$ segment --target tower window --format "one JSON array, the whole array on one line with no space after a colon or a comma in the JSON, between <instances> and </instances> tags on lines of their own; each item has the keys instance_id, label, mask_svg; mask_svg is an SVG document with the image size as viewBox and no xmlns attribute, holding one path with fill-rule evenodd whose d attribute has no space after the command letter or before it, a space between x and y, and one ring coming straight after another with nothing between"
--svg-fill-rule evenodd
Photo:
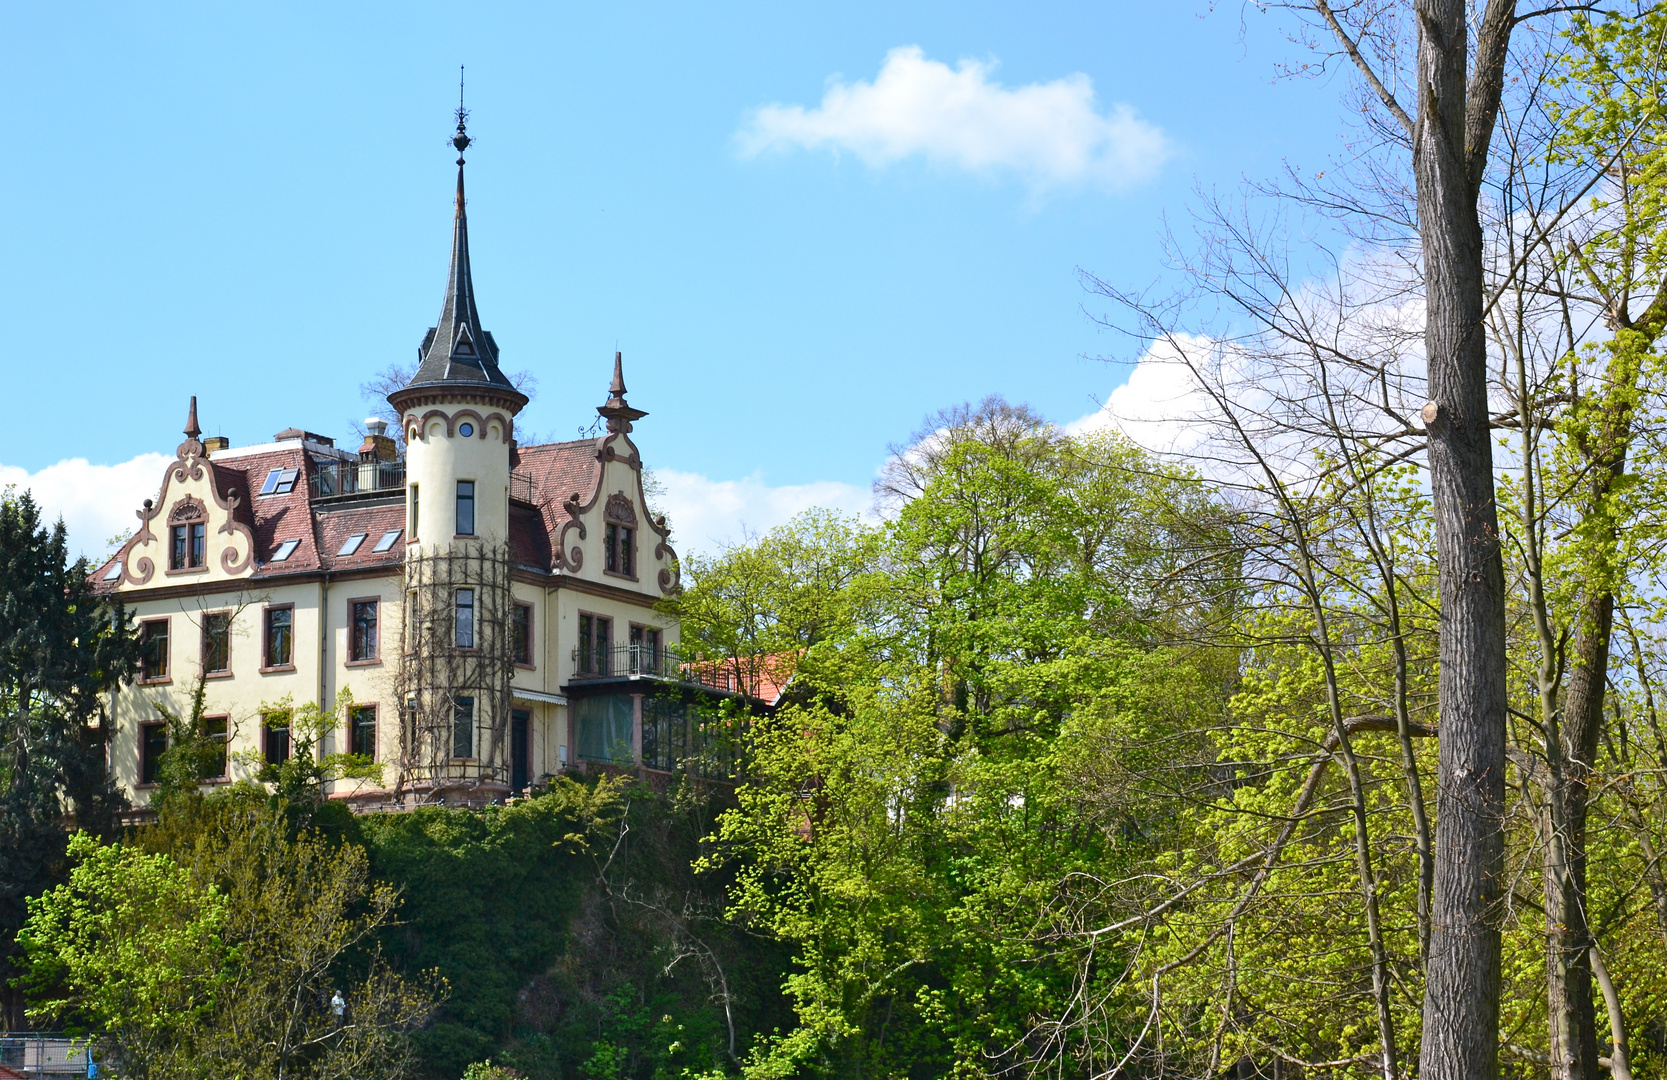
<instances>
[{"instance_id":1,"label":"tower window","mask_svg":"<svg viewBox=\"0 0 1667 1080\"><path fill-rule=\"evenodd\" d=\"M461 536L471 536L475 534L475 482L461 479L457 482L456 503L456 533Z\"/></svg>"},{"instance_id":2,"label":"tower window","mask_svg":"<svg viewBox=\"0 0 1667 1080\"><path fill-rule=\"evenodd\" d=\"M475 648L475 590L466 588L455 590L455 645L459 648Z\"/></svg>"},{"instance_id":3,"label":"tower window","mask_svg":"<svg viewBox=\"0 0 1667 1080\"><path fill-rule=\"evenodd\" d=\"M415 539L418 535L419 515L419 486L415 483L409 484L410 500L409 523L411 537Z\"/></svg>"},{"instance_id":4,"label":"tower window","mask_svg":"<svg viewBox=\"0 0 1667 1080\"><path fill-rule=\"evenodd\" d=\"M474 758L474 714L475 698L471 696L461 696L454 699L453 737L452 754L454 758Z\"/></svg>"}]
</instances>

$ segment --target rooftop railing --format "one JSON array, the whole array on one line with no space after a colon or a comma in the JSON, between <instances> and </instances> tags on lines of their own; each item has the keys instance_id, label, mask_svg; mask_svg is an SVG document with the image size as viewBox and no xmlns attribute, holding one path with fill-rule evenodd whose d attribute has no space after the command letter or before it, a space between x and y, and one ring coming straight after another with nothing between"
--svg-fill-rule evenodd
<instances>
[{"instance_id":1,"label":"rooftop railing","mask_svg":"<svg viewBox=\"0 0 1667 1080\"><path fill-rule=\"evenodd\" d=\"M367 492L390 491L404 489L406 470L404 460L373 460L369 461L330 461L316 462L316 470L309 481L312 499L324 499Z\"/></svg>"},{"instance_id":2,"label":"rooftop railing","mask_svg":"<svg viewBox=\"0 0 1667 1080\"><path fill-rule=\"evenodd\" d=\"M688 660L669 648L653 648L647 645L627 645L606 649L574 650L572 658L574 663L573 682L632 677L654 679L763 698L767 680L759 673L741 670L736 663Z\"/></svg>"}]
</instances>

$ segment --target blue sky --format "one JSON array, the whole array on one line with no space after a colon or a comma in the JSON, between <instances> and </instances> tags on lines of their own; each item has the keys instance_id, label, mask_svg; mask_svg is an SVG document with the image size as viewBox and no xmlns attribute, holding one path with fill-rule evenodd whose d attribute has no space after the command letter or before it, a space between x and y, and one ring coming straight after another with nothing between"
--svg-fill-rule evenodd
<instances>
[{"instance_id":1,"label":"blue sky","mask_svg":"<svg viewBox=\"0 0 1667 1080\"><path fill-rule=\"evenodd\" d=\"M2 84L12 115L2 285L14 309L4 368L13 408L0 441L0 481L31 483L91 552L161 478L150 454L171 452L193 392L206 430L248 445L292 425L346 438L367 409L358 384L392 362L408 362L439 309L448 249L457 64L468 65L470 235L481 310L509 369L532 369L541 385L521 424L545 436L572 438L604 396L613 349L623 349L645 457L668 478L684 544L698 546L769 524L808 500L857 507L886 451L935 409L997 392L1065 423L1094 411L1125 373L1091 358L1128 349L1089 320L1077 268L1137 287L1160 279L1163 220L1184 225L1195 190L1276 174L1288 160L1312 172L1341 150L1345 119L1341 80L1278 81L1276 64L1297 54L1278 19L1198 2L1021 5L893 3L729 5L8 5Z\"/></svg>"}]
</instances>

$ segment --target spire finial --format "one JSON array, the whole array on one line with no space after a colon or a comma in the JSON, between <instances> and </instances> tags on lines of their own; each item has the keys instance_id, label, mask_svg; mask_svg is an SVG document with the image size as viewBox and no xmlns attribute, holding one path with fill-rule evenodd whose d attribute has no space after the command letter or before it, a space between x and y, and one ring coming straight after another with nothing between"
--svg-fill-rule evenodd
<instances>
[{"instance_id":1,"label":"spire finial","mask_svg":"<svg viewBox=\"0 0 1667 1080\"><path fill-rule=\"evenodd\" d=\"M183 433L190 439L195 440L201 434L197 414L197 396L191 395L187 422Z\"/></svg>"},{"instance_id":2,"label":"spire finial","mask_svg":"<svg viewBox=\"0 0 1667 1080\"><path fill-rule=\"evenodd\" d=\"M616 350L613 377L610 387L610 396L604 404L598 408L598 413L608 421L607 426L609 431L615 433L627 433L631 431L633 422L647 415L645 411L631 407L625 400L626 388L623 378L622 367L622 353Z\"/></svg>"},{"instance_id":3,"label":"spire finial","mask_svg":"<svg viewBox=\"0 0 1667 1080\"><path fill-rule=\"evenodd\" d=\"M455 113L457 121L456 133L451 141L453 146L457 149L459 155L457 163L461 167L464 163L463 153L472 142L466 131L466 123L469 113L464 106L464 66L460 64L459 105Z\"/></svg>"}]
</instances>

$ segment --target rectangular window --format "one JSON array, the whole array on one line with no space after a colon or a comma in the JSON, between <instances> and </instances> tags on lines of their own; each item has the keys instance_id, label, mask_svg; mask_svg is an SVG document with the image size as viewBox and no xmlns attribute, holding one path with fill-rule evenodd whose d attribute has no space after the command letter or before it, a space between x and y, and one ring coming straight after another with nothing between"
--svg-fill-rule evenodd
<instances>
[{"instance_id":1,"label":"rectangular window","mask_svg":"<svg viewBox=\"0 0 1667 1080\"><path fill-rule=\"evenodd\" d=\"M455 646L459 648L475 648L475 590L466 588L455 590L455 617L454 640Z\"/></svg>"},{"instance_id":2,"label":"rectangular window","mask_svg":"<svg viewBox=\"0 0 1667 1080\"><path fill-rule=\"evenodd\" d=\"M571 704L576 754L580 760L627 765L633 762L633 707L631 697L623 694L580 697Z\"/></svg>"},{"instance_id":3,"label":"rectangular window","mask_svg":"<svg viewBox=\"0 0 1667 1080\"><path fill-rule=\"evenodd\" d=\"M206 612L203 619L202 667L205 674L227 673L231 669L229 660L231 613L223 612Z\"/></svg>"},{"instance_id":4,"label":"rectangular window","mask_svg":"<svg viewBox=\"0 0 1667 1080\"><path fill-rule=\"evenodd\" d=\"M350 715L350 753L375 760L376 754L376 705L359 705L352 709Z\"/></svg>"},{"instance_id":5,"label":"rectangular window","mask_svg":"<svg viewBox=\"0 0 1667 1080\"><path fill-rule=\"evenodd\" d=\"M610 523L605 526L605 559L604 568L608 573L620 573L618 554L618 536L620 527L616 524Z\"/></svg>"},{"instance_id":6,"label":"rectangular window","mask_svg":"<svg viewBox=\"0 0 1667 1080\"><path fill-rule=\"evenodd\" d=\"M454 710L452 758L474 758L474 714L475 698L471 696L461 696L454 699Z\"/></svg>"},{"instance_id":7,"label":"rectangular window","mask_svg":"<svg viewBox=\"0 0 1667 1080\"><path fill-rule=\"evenodd\" d=\"M456 534L466 536L475 535L475 485L473 481L461 480L457 482L456 507Z\"/></svg>"},{"instance_id":8,"label":"rectangular window","mask_svg":"<svg viewBox=\"0 0 1667 1080\"><path fill-rule=\"evenodd\" d=\"M338 557L346 557L355 554L369 534L360 533L349 536L338 551Z\"/></svg>"},{"instance_id":9,"label":"rectangular window","mask_svg":"<svg viewBox=\"0 0 1667 1080\"><path fill-rule=\"evenodd\" d=\"M204 754L200 776L204 781L225 779L227 775L228 761L228 721L225 716L205 717L203 721L203 735L211 751Z\"/></svg>"},{"instance_id":10,"label":"rectangular window","mask_svg":"<svg viewBox=\"0 0 1667 1080\"><path fill-rule=\"evenodd\" d=\"M516 663L528 666L532 666L531 643L532 615L533 608L529 605L517 603L513 607L512 623L513 655Z\"/></svg>"},{"instance_id":11,"label":"rectangular window","mask_svg":"<svg viewBox=\"0 0 1667 1080\"><path fill-rule=\"evenodd\" d=\"M185 568L187 555L187 530L185 525L178 525L170 527L170 542L169 569L176 570Z\"/></svg>"},{"instance_id":12,"label":"rectangular window","mask_svg":"<svg viewBox=\"0 0 1667 1080\"><path fill-rule=\"evenodd\" d=\"M263 727L264 741L263 753L265 762L272 765L281 765L289 760L291 753L291 741L290 718L288 711L270 713L264 719Z\"/></svg>"},{"instance_id":13,"label":"rectangular window","mask_svg":"<svg viewBox=\"0 0 1667 1080\"><path fill-rule=\"evenodd\" d=\"M157 783L162 758L167 749L167 731L165 723L143 723L140 727L140 768L139 783L147 785Z\"/></svg>"},{"instance_id":14,"label":"rectangular window","mask_svg":"<svg viewBox=\"0 0 1667 1080\"><path fill-rule=\"evenodd\" d=\"M579 647L579 673L592 675L606 675L611 673L611 620L605 617L581 613L579 617L580 634Z\"/></svg>"},{"instance_id":15,"label":"rectangular window","mask_svg":"<svg viewBox=\"0 0 1667 1080\"><path fill-rule=\"evenodd\" d=\"M378 658L378 615L379 603L376 599L351 602L350 650L349 655L350 661L370 661Z\"/></svg>"},{"instance_id":16,"label":"rectangular window","mask_svg":"<svg viewBox=\"0 0 1667 1080\"><path fill-rule=\"evenodd\" d=\"M660 631L656 628L633 625L630 628L630 653L631 669L633 674L659 674L660 649L659 645Z\"/></svg>"},{"instance_id":17,"label":"rectangular window","mask_svg":"<svg viewBox=\"0 0 1667 1080\"><path fill-rule=\"evenodd\" d=\"M296 539L288 539L279 544L272 557L272 562L284 562L296 551L300 541Z\"/></svg>"},{"instance_id":18,"label":"rectangular window","mask_svg":"<svg viewBox=\"0 0 1667 1080\"><path fill-rule=\"evenodd\" d=\"M189 525L189 540L188 565L193 568L204 567L206 559L206 523L199 522Z\"/></svg>"},{"instance_id":19,"label":"rectangular window","mask_svg":"<svg viewBox=\"0 0 1667 1080\"><path fill-rule=\"evenodd\" d=\"M293 608L288 606L265 609L265 668L281 668L291 666L293 661Z\"/></svg>"},{"instance_id":20,"label":"rectangular window","mask_svg":"<svg viewBox=\"0 0 1667 1080\"><path fill-rule=\"evenodd\" d=\"M259 494L263 496L279 494L288 494L293 490L299 476L299 469L291 468L278 468L270 470Z\"/></svg>"},{"instance_id":21,"label":"rectangular window","mask_svg":"<svg viewBox=\"0 0 1667 1080\"><path fill-rule=\"evenodd\" d=\"M399 529L393 529L384 533L373 549L373 553L384 553L390 551L401 535L403 530Z\"/></svg>"},{"instance_id":22,"label":"rectangular window","mask_svg":"<svg viewBox=\"0 0 1667 1080\"><path fill-rule=\"evenodd\" d=\"M418 619L418 593L414 590L408 590L403 612L405 631L405 651L409 653L414 652L420 643L421 635L421 630Z\"/></svg>"},{"instance_id":23,"label":"rectangular window","mask_svg":"<svg viewBox=\"0 0 1667 1080\"><path fill-rule=\"evenodd\" d=\"M628 526L612 523L605 526L605 571L626 576L635 576L634 543L634 529Z\"/></svg>"},{"instance_id":24,"label":"rectangular window","mask_svg":"<svg viewBox=\"0 0 1667 1080\"><path fill-rule=\"evenodd\" d=\"M169 624L166 619L142 622L140 633L140 679L145 682L165 680L169 674Z\"/></svg>"},{"instance_id":25,"label":"rectangular window","mask_svg":"<svg viewBox=\"0 0 1667 1080\"><path fill-rule=\"evenodd\" d=\"M409 528L412 539L416 539L419 534L419 486L412 482L409 486Z\"/></svg>"}]
</instances>

